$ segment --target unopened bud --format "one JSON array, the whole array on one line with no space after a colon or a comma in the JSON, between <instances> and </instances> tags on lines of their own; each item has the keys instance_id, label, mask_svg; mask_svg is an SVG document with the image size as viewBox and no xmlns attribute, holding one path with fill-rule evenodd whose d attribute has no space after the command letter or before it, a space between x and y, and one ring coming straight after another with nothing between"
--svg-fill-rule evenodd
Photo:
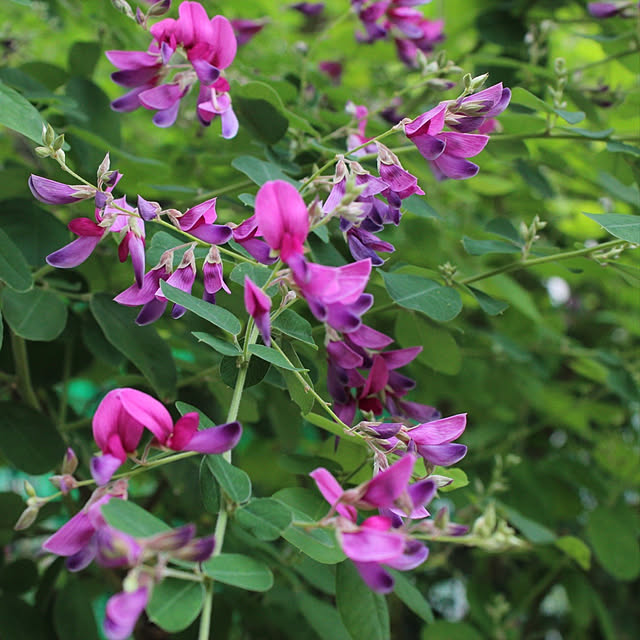
<instances>
[{"instance_id":1,"label":"unopened bud","mask_svg":"<svg viewBox=\"0 0 640 640\"><path fill-rule=\"evenodd\" d=\"M39 146L35 148L35 154L42 158L50 157L51 155L51 151L49 147L41 146Z\"/></svg>"},{"instance_id":2,"label":"unopened bud","mask_svg":"<svg viewBox=\"0 0 640 640\"><path fill-rule=\"evenodd\" d=\"M56 138L54 130L49 123L45 124L47 125L43 124L42 137L43 144L46 146L51 146L55 139Z\"/></svg>"},{"instance_id":3,"label":"unopened bud","mask_svg":"<svg viewBox=\"0 0 640 640\"><path fill-rule=\"evenodd\" d=\"M50 477L49 481L65 495L67 495L70 491L78 486L78 482L72 475L68 474L62 475L55 475Z\"/></svg>"},{"instance_id":4,"label":"unopened bud","mask_svg":"<svg viewBox=\"0 0 640 640\"><path fill-rule=\"evenodd\" d=\"M145 15L139 7L137 7L136 10L135 19L136 21L139 25L144 26L146 22L146 17Z\"/></svg>"},{"instance_id":5,"label":"unopened bud","mask_svg":"<svg viewBox=\"0 0 640 640\"><path fill-rule=\"evenodd\" d=\"M188 544L193 538L196 532L194 524L188 524L164 533L159 534L147 539L145 543L145 548L157 551L176 551Z\"/></svg>"},{"instance_id":6,"label":"unopened bud","mask_svg":"<svg viewBox=\"0 0 640 640\"><path fill-rule=\"evenodd\" d=\"M486 73L479 76L477 76L471 79L469 87L472 93L474 93L480 90L488 78L490 74Z\"/></svg>"},{"instance_id":7,"label":"unopened bud","mask_svg":"<svg viewBox=\"0 0 640 640\"><path fill-rule=\"evenodd\" d=\"M59 134L55 139L52 144L52 148L56 151L62 148L65 142L64 134Z\"/></svg>"},{"instance_id":8,"label":"unopened bud","mask_svg":"<svg viewBox=\"0 0 640 640\"><path fill-rule=\"evenodd\" d=\"M447 54L445 50L441 50L438 54L436 58L436 62L437 62L439 68L443 68L447 66L448 61L447 58Z\"/></svg>"},{"instance_id":9,"label":"unopened bud","mask_svg":"<svg viewBox=\"0 0 640 640\"><path fill-rule=\"evenodd\" d=\"M104 158L100 164L97 170L97 178L102 181L110 168L110 154L107 152Z\"/></svg>"},{"instance_id":10,"label":"unopened bud","mask_svg":"<svg viewBox=\"0 0 640 640\"><path fill-rule=\"evenodd\" d=\"M566 63L564 59L565 58L559 57L555 59L554 64L554 69L556 74L560 76L566 74Z\"/></svg>"},{"instance_id":11,"label":"unopened bud","mask_svg":"<svg viewBox=\"0 0 640 640\"><path fill-rule=\"evenodd\" d=\"M26 480L24 482L24 487L26 494L30 497L36 497L37 495L35 490L31 483Z\"/></svg>"},{"instance_id":12,"label":"unopened bud","mask_svg":"<svg viewBox=\"0 0 640 640\"><path fill-rule=\"evenodd\" d=\"M53 155L57 161L61 164L65 164L66 158L65 152L61 149L57 149Z\"/></svg>"},{"instance_id":13,"label":"unopened bud","mask_svg":"<svg viewBox=\"0 0 640 640\"><path fill-rule=\"evenodd\" d=\"M64 458L61 470L63 474L73 474L77 468L78 464L78 459L73 449L69 447L66 452Z\"/></svg>"},{"instance_id":14,"label":"unopened bud","mask_svg":"<svg viewBox=\"0 0 640 640\"><path fill-rule=\"evenodd\" d=\"M18 531L26 529L32 525L35 521L37 517L39 512L39 508L35 506L29 506L23 512L14 526L14 530Z\"/></svg>"},{"instance_id":15,"label":"unopened bud","mask_svg":"<svg viewBox=\"0 0 640 640\"><path fill-rule=\"evenodd\" d=\"M472 78L471 74L468 73L463 76L463 84L468 93L468 90L469 92L471 86Z\"/></svg>"},{"instance_id":16,"label":"unopened bud","mask_svg":"<svg viewBox=\"0 0 640 640\"><path fill-rule=\"evenodd\" d=\"M135 20L135 17L131 7L125 0L111 0L113 6L119 11L123 13L128 17Z\"/></svg>"},{"instance_id":17,"label":"unopened bud","mask_svg":"<svg viewBox=\"0 0 640 640\"><path fill-rule=\"evenodd\" d=\"M152 16L155 17L163 15L168 12L171 6L171 0L160 0L151 6L148 12L148 16Z\"/></svg>"},{"instance_id":18,"label":"unopened bud","mask_svg":"<svg viewBox=\"0 0 640 640\"><path fill-rule=\"evenodd\" d=\"M213 553L215 546L215 539L213 535L193 540L172 554L174 558L192 562L203 562L209 558Z\"/></svg>"}]
</instances>

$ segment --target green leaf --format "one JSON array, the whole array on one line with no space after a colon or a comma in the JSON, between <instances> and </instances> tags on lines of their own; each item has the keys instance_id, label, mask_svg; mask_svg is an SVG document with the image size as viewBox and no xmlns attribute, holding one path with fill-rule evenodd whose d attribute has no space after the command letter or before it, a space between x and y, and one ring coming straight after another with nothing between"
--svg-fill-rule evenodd
<instances>
[{"instance_id":1,"label":"green leaf","mask_svg":"<svg viewBox=\"0 0 640 640\"><path fill-rule=\"evenodd\" d=\"M163 294L171 301L184 307L198 316L233 335L237 335L241 330L242 326L239 320L229 311L217 305L212 304L203 300L190 295L179 289L171 286L165 281L161 281L160 286Z\"/></svg>"},{"instance_id":2,"label":"green leaf","mask_svg":"<svg viewBox=\"0 0 640 640\"><path fill-rule=\"evenodd\" d=\"M41 638L46 637L44 620L39 610L25 602L21 599L14 595L8 593L0 595L0 620L2 620L2 640L21 640Z\"/></svg>"},{"instance_id":3,"label":"green leaf","mask_svg":"<svg viewBox=\"0 0 640 640\"><path fill-rule=\"evenodd\" d=\"M29 266L24 256L18 248L4 231L0 228L0 281L5 282L8 286L16 291L24 292L30 289L33 283Z\"/></svg>"},{"instance_id":4,"label":"green leaf","mask_svg":"<svg viewBox=\"0 0 640 640\"><path fill-rule=\"evenodd\" d=\"M600 139L607 138L610 134L614 132L614 129L612 128L600 131L592 131L581 128L575 127L560 127L561 129L569 132L576 133L584 137L592 139Z\"/></svg>"},{"instance_id":5,"label":"green leaf","mask_svg":"<svg viewBox=\"0 0 640 640\"><path fill-rule=\"evenodd\" d=\"M99 640L98 625L92 610L91 594L81 580L73 580L65 585L57 594L53 608L53 623L58 637L67 640Z\"/></svg>"},{"instance_id":6,"label":"green leaf","mask_svg":"<svg viewBox=\"0 0 640 640\"><path fill-rule=\"evenodd\" d=\"M269 102L263 99L251 99L234 95L234 109L242 127L245 127L252 136L268 145L274 145L286 135L290 122Z\"/></svg>"},{"instance_id":7,"label":"green leaf","mask_svg":"<svg viewBox=\"0 0 640 640\"><path fill-rule=\"evenodd\" d=\"M485 293L475 288L476 287L466 286L476 300L483 311L491 316L500 314L508 308L509 304L501 300L497 300Z\"/></svg>"},{"instance_id":8,"label":"green leaf","mask_svg":"<svg viewBox=\"0 0 640 640\"><path fill-rule=\"evenodd\" d=\"M197 340L206 344L222 355L231 356L235 356L242 355L242 352L235 344L222 340L204 332L192 332L192 334Z\"/></svg>"},{"instance_id":9,"label":"green leaf","mask_svg":"<svg viewBox=\"0 0 640 640\"><path fill-rule=\"evenodd\" d=\"M556 538L555 533L543 525L532 520L524 516L515 509L502 505L501 508L505 513L509 523L517 528L527 540L535 544L547 544L555 542Z\"/></svg>"},{"instance_id":10,"label":"green leaf","mask_svg":"<svg viewBox=\"0 0 640 640\"><path fill-rule=\"evenodd\" d=\"M344 560L345 556L338 544L334 534L324 529L303 529L292 524L282 533L282 537L301 551L317 562L324 564L335 564ZM307 523L315 523L328 513L329 505L317 492L299 487L280 489L272 497L283 504L290 510L296 522Z\"/></svg>"},{"instance_id":11,"label":"green leaf","mask_svg":"<svg viewBox=\"0 0 640 640\"><path fill-rule=\"evenodd\" d=\"M522 245L522 239L518 231L509 219L500 217L490 220L485 226L485 231L502 237L521 247Z\"/></svg>"},{"instance_id":12,"label":"green leaf","mask_svg":"<svg viewBox=\"0 0 640 640\"><path fill-rule=\"evenodd\" d=\"M294 311L290 309L285 309L281 314L276 317L272 323L272 329L276 329L285 334L295 339L310 345L317 349L315 342L312 335L312 328L309 322Z\"/></svg>"},{"instance_id":13,"label":"green leaf","mask_svg":"<svg viewBox=\"0 0 640 640\"><path fill-rule=\"evenodd\" d=\"M637 185L635 184L628 186L623 183L612 175L601 170L598 175L598 184L616 198L629 204L633 207L637 207L640 200L640 192Z\"/></svg>"},{"instance_id":14,"label":"green leaf","mask_svg":"<svg viewBox=\"0 0 640 640\"><path fill-rule=\"evenodd\" d=\"M298 368L293 365L280 353L274 349L263 345L253 344L248 347L248 351L252 354L268 362L278 368L293 371L304 371L305 369Z\"/></svg>"},{"instance_id":15,"label":"green leaf","mask_svg":"<svg viewBox=\"0 0 640 640\"><path fill-rule=\"evenodd\" d=\"M522 158L517 158L514 164L516 169L523 179L531 188L535 190L540 197L548 199L554 197L555 193L552 185L547 178L538 165L531 161L526 160Z\"/></svg>"},{"instance_id":16,"label":"green leaf","mask_svg":"<svg viewBox=\"0 0 640 640\"><path fill-rule=\"evenodd\" d=\"M272 180L284 180L298 187L299 183L284 173L280 168L275 165L251 156L239 156L231 162L233 167L246 175L255 183L260 186L266 182Z\"/></svg>"},{"instance_id":17,"label":"green leaf","mask_svg":"<svg viewBox=\"0 0 640 640\"><path fill-rule=\"evenodd\" d=\"M38 474L45 473L61 463L66 447L51 421L45 416L31 408L14 402L0 402L0 449L12 465L25 472L32 474Z\"/></svg>"},{"instance_id":18,"label":"green leaf","mask_svg":"<svg viewBox=\"0 0 640 640\"><path fill-rule=\"evenodd\" d=\"M575 112L571 112L561 109L553 109L554 112L564 120L570 124L576 124L582 121L585 117L585 113L581 111ZM579 130L580 132L585 130Z\"/></svg>"},{"instance_id":19,"label":"green leaf","mask_svg":"<svg viewBox=\"0 0 640 640\"><path fill-rule=\"evenodd\" d=\"M38 583L39 579L39 574L38 569L34 562L27 558L19 558L3 567L0 571L0 587L3 591L18 594L24 593Z\"/></svg>"},{"instance_id":20,"label":"green leaf","mask_svg":"<svg viewBox=\"0 0 640 640\"><path fill-rule=\"evenodd\" d=\"M394 570L389 570L395 581L394 594L410 609L423 620L430 624L434 622L434 617L430 605L426 599L404 573Z\"/></svg>"},{"instance_id":21,"label":"green leaf","mask_svg":"<svg viewBox=\"0 0 640 640\"><path fill-rule=\"evenodd\" d=\"M292 522L292 515L289 509L276 500L271 498L255 498L248 503L235 511L234 516L239 525L250 530L259 540L269 541L277 539L282 533Z\"/></svg>"},{"instance_id":22,"label":"green leaf","mask_svg":"<svg viewBox=\"0 0 640 640\"><path fill-rule=\"evenodd\" d=\"M199 469L199 482L200 494L203 506L207 512L213 515L218 515L220 508L220 489L217 481L206 464L206 460L202 459Z\"/></svg>"},{"instance_id":23,"label":"green leaf","mask_svg":"<svg viewBox=\"0 0 640 640\"><path fill-rule=\"evenodd\" d=\"M587 216L599 224L610 233L616 237L635 244L640 244L640 215L610 214L597 214L583 213Z\"/></svg>"},{"instance_id":24,"label":"green leaf","mask_svg":"<svg viewBox=\"0 0 640 640\"><path fill-rule=\"evenodd\" d=\"M42 133L45 123L37 109L20 94L0 81L0 124L5 126L27 137L39 145L42 145Z\"/></svg>"},{"instance_id":25,"label":"green leaf","mask_svg":"<svg viewBox=\"0 0 640 640\"><path fill-rule=\"evenodd\" d=\"M460 370L462 362L462 353L455 340L449 331L428 321L421 316L413 313L401 313L397 315L395 327L395 334L401 347L410 347L418 345L423 347L422 352L417 356L416 360L439 372L449 375L456 375Z\"/></svg>"},{"instance_id":26,"label":"green leaf","mask_svg":"<svg viewBox=\"0 0 640 640\"><path fill-rule=\"evenodd\" d=\"M19 293L10 289L5 289L2 293L2 309L5 320L14 332L21 337L31 341L52 341L60 335L66 326L67 318L67 307L55 293L41 289L33 289L24 293Z\"/></svg>"},{"instance_id":27,"label":"green leaf","mask_svg":"<svg viewBox=\"0 0 640 640\"><path fill-rule=\"evenodd\" d=\"M165 579L154 587L151 599L146 608L150 620L166 631L172 633L186 629L197 617L201 611L204 600L204 587L202 583L182 580L170 577Z\"/></svg>"},{"instance_id":28,"label":"green leaf","mask_svg":"<svg viewBox=\"0 0 640 640\"><path fill-rule=\"evenodd\" d=\"M263 359L257 358L251 358L249 362L247 373L244 386L246 388L254 386L263 380L267 374L271 365ZM239 361L237 356L223 356L220 365L220 374L223 382L230 388L234 388L236 383L238 372L238 365Z\"/></svg>"},{"instance_id":29,"label":"green leaf","mask_svg":"<svg viewBox=\"0 0 640 640\"><path fill-rule=\"evenodd\" d=\"M610 152L623 153L631 155L636 157L640 157L640 148L616 141L608 141L606 149Z\"/></svg>"},{"instance_id":30,"label":"green leaf","mask_svg":"<svg viewBox=\"0 0 640 640\"><path fill-rule=\"evenodd\" d=\"M322 640L353 640L351 636L344 625L340 616L334 607L327 603L301 590L296 596L296 603L302 614L312 628Z\"/></svg>"},{"instance_id":31,"label":"green leaf","mask_svg":"<svg viewBox=\"0 0 640 640\"><path fill-rule=\"evenodd\" d=\"M270 569L265 563L245 555L233 553L223 553L204 562L202 566L205 573L217 581L247 590L260 592L267 591L273 586L273 575Z\"/></svg>"},{"instance_id":32,"label":"green leaf","mask_svg":"<svg viewBox=\"0 0 640 640\"><path fill-rule=\"evenodd\" d=\"M454 468L447 468L438 466L434 469L433 473L451 478L453 481L452 483L443 487L440 487L439 491L446 492L452 491L468 485L469 481L467 475L462 469Z\"/></svg>"},{"instance_id":33,"label":"green leaf","mask_svg":"<svg viewBox=\"0 0 640 640\"><path fill-rule=\"evenodd\" d=\"M156 329L151 326L140 327L135 324L136 310L116 304L108 294L95 294L90 300L90 309L108 341L135 365L149 381L151 385L161 398L172 397L175 393L177 375L173 358L168 343L159 336Z\"/></svg>"},{"instance_id":34,"label":"green leaf","mask_svg":"<svg viewBox=\"0 0 640 640\"><path fill-rule=\"evenodd\" d=\"M248 501L251 496L251 481L248 475L242 470L234 466L225 459L222 454L206 456L207 465L221 487L235 503L243 503Z\"/></svg>"},{"instance_id":35,"label":"green leaf","mask_svg":"<svg viewBox=\"0 0 640 640\"><path fill-rule=\"evenodd\" d=\"M302 415L308 414L314 406L315 398L311 392L313 385L308 373L304 370L301 374L306 383L302 382L295 373L285 370L280 371L285 381L290 397L300 408ZM291 363L298 367L302 368L302 363L292 344L288 342L284 342L282 348Z\"/></svg>"},{"instance_id":36,"label":"green leaf","mask_svg":"<svg viewBox=\"0 0 640 640\"><path fill-rule=\"evenodd\" d=\"M522 249L512 244L496 240L479 240L464 236L463 239L463 245L465 249L469 254L478 256L492 253L509 254L520 253Z\"/></svg>"},{"instance_id":37,"label":"green leaf","mask_svg":"<svg viewBox=\"0 0 640 640\"><path fill-rule=\"evenodd\" d=\"M385 286L392 299L402 307L417 310L437 321L442 322L450 321L458 315L462 308L462 303L458 292L450 287L443 286L434 281L415 275L389 273L382 273Z\"/></svg>"},{"instance_id":38,"label":"green leaf","mask_svg":"<svg viewBox=\"0 0 640 640\"><path fill-rule=\"evenodd\" d=\"M618 580L630 581L636 579L640 574L640 547L637 536L637 527L635 519L629 510L624 508L609 508L600 505L589 516L586 531L587 537L599 562L606 571Z\"/></svg>"},{"instance_id":39,"label":"green leaf","mask_svg":"<svg viewBox=\"0 0 640 640\"><path fill-rule=\"evenodd\" d=\"M452 622L439 620L424 628L421 640L483 640L483 636L473 627L467 623L457 622Z\"/></svg>"},{"instance_id":40,"label":"green leaf","mask_svg":"<svg viewBox=\"0 0 640 640\"><path fill-rule=\"evenodd\" d=\"M69 49L67 66L70 72L74 75L90 77L93 73L96 65L101 57L102 49L101 45L97 42L78 42L73 43Z\"/></svg>"},{"instance_id":41,"label":"green leaf","mask_svg":"<svg viewBox=\"0 0 640 640\"><path fill-rule=\"evenodd\" d=\"M580 567L586 571L590 570L591 562L591 551L587 545L580 539L574 536L563 536L555 540L555 545L560 549L568 556L575 560Z\"/></svg>"},{"instance_id":42,"label":"green leaf","mask_svg":"<svg viewBox=\"0 0 640 640\"><path fill-rule=\"evenodd\" d=\"M267 282L272 272L267 268L261 265L255 265L248 263L240 263L233 268L230 275L230 280L244 287L245 276L248 276L257 286L262 287Z\"/></svg>"},{"instance_id":43,"label":"green leaf","mask_svg":"<svg viewBox=\"0 0 640 640\"><path fill-rule=\"evenodd\" d=\"M170 526L135 503L126 500L118 499L113 499L101 507L102 514L109 525L125 533L134 537L148 537L172 530Z\"/></svg>"},{"instance_id":44,"label":"green leaf","mask_svg":"<svg viewBox=\"0 0 640 640\"><path fill-rule=\"evenodd\" d=\"M347 560L336 567L336 604L341 618L353 640L387 640L391 637L389 615L386 600L383 596L371 590L363 581L353 564Z\"/></svg>"},{"instance_id":45,"label":"green leaf","mask_svg":"<svg viewBox=\"0 0 640 640\"><path fill-rule=\"evenodd\" d=\"M536 111L542 111L548 113L553 113L553 108L548 104L522 87L517 87L512 90L511 104L520 104Z\"/></svg>"},{"instance_id":46,"label":"green leaf","mask_svg":"<svg viewBox=\"0 0 640 640\"><path fill-rule=\"evenodd\" d=\"M441 219L441 216L434 210L432 206L428 204L424 198L414 194L402 201L402 206L406 211L415 215L421 218Z\"/></svg>"},{"instance_id":47,"label":"green leaf","mask_svg":"<svg viewBox=\"0 0 640 640\"><path fill-rule=\"evenodd\" d=\"M314 413L309 413L305 416L305 420L331 433L361 446L367 447L366 442L361 438L344 431L343 427L332 420Z\"/></svg>"}]
</instances>

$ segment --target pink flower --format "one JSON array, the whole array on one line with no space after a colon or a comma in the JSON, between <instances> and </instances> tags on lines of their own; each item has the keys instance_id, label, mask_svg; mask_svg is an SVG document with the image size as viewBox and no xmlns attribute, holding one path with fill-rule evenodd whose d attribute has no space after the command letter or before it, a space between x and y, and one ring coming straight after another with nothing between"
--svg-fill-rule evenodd
<instances>
[{"instance_id":1,"label":"pink flower","mask_svg":"<svg viewBox=\"0 0 640 640\"><path fill-rule=\"evenodd\" d=\"M185 414L175 424L166 408L158 401L143 392L129 388L120 388L111 391L103 398L93 417L93 436L103 455L91 459L91 474L99 485L105 484L128 456L136 451L145 428L155 436L152 444L178 451L196 451L202 453L222 453L234 447L240 439L242 429L237 421L198 431L198 414L194 412Z\"/></svg>"},{"instance_id":2,"label":"pink flower","mask_svg":"<svg viewBox=\"0 0 640 640\"><path fill-rule=\"evenodd\" d=\"M107 602L103 629L108 640L126 640L132 633L139 617L148 603L150 592L149 587L143 586L133 591L123 591L111 597Z\"/></svg>"},{"instance_id":3,"label":"pink flower","mask_svg":"<svg viewBox=\"0 0 640 640\"><path fill-rule=\"evenodd\" d=\"M261 335L265 345L270 346L271 341L270 318L271 301L270 297L247 276L245 276L244 289L244 301L245 307L248 313L253 319Z\"/></svg>"},{"instance_id":4,"label":"pink flower","mask_svg":"<svg viewBox=\"0 0 640 640\"><path fill-rule=\"evenodd\" d=\"M259 20L243 19L235 19L230 21L237 39L238 46L242 46L248 42L258 33L263 29L267 21L266 19Z\"/></svg>"},{"instance_id":5,"label":"pink flower","mask_svg":"<svg viewBox=\"0 0 640 640\"><path fill-rule=\"evenodd\" d=\"M286 263L293 254L303 255L303 244L309 232L309 215L304 201L294 186L282 180L265 182L260 188L257 194L255 204L255 214L259 232L273 251L278 251L282 260Z\"/></svg>"}]
</instances>

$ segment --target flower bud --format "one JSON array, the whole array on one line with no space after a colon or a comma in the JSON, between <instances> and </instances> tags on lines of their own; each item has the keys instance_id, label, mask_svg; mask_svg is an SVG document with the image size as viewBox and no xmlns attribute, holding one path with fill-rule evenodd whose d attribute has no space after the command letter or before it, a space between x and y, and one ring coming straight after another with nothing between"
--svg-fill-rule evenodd
<instances>
[{"instance_id":1,"label":"flower bud","mask_svg":"<svg viewBox=\"0 0 640 640\"><path fill-rule=\"evenodd\" d=\"M73 474L77 468L78 464L78 459L73 449L69 447L66 451L61 470L63 474Z\"/></svg>"},{"instance_id":2,"label":"flower bud","mask_svg":"<svg viewBox=\"0 0 640 640\"><path fill-rule=\"evenodd\" d=\"M65 142L64 135L65 134L61 134L56 137L51 146L56 151L62 148Z\"/></svg>"},{"instance_id":3,"label":"flower bud","mask_svg":"<svg viewBox=\"0 0 640 640\"><path fill-rule=\"evenodd\" d=\"M128 17L134 20L136 19L130 5L124 0L111 0L113 6L119 11L123 13Z\"/></svg>"},{"instance_id":4,"label":"flower bud","mask_svg":"<svg viewBox=\"0 0 640 640\"><path fill-rule=\"evenodd\" d=\"M145 548L155 551L168 552L174 552L186 546L193 538L196 531L194 524L188 524L164 533L158 534L145 540Z\"/></svg>"},{"instance_id":5,"label":"flower bud","mask_svg":"<svg viewBox=\"0 0 640 640\"><path fill-rule=\"evenodd\" d=\"M169 10L171 6L171 0L160 0L153 4L148 11L148 16L153 17L160 16L166 14Z\"/></svg>"},{"instance_id":6,"label":"flower bud","mask_svg":"<svg viewBox=\"0 0 640 640\"><path fill-rule=\"evenodd\" d=\"M26 494L30 497L36 497L37 495L35 490L31 483L25 480L24 483L24 487Z\"/></svg>"},{"instance_id":7,"label":"flower bud","mask_svg":"<svg viewBox=\"0 0 640 640\"><path fill-rule=\"evenodd\" d=\"M50 157L51 155L51 151L49 147L47 146L39 146L35 148L35 154L42 158Z\"/></svg>"},{"instance_id":8,"label":"flower bud","mask_svg":"<svg viewBox=\"0 0 640 640\"><path fill-rule=\"evenodd\" d=\"M48 147L50 147L54 141L55 137L55 131L48 122L46 125L43 122L42 138L43 144Z\"/></svg>"},{"instance_id":9,"label":"flower bud","mask_svg":"<svg viewBox=\"0 0 640 640\"><path fill-rule=\"evenodd\" d=\"M18 531L26 529L32 525L36 519L39 512L39 508L35 506L28 506L23 512L14 526L14 530Z\"/></svg>"},{"instance_id":10,"label":"flower bud","mask_svg":"<svg viewBox=\"0 0 640 640\"><path fill-rule=\"evenodd\" d=\"M215 539L213 535L193 540L172 554L174 558L192 562L203 562L209 558L213 553L215 546Z\"/></svg>"}]
</instances>

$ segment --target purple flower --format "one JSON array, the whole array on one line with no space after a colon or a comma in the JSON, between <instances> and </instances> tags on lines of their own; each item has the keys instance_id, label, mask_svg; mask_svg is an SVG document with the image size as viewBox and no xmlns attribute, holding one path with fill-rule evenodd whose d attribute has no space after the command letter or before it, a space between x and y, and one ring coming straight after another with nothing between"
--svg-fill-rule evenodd
<instances>
[{"instance_id":1,"label":"purple flower","mask_svg":"<svg viewBox=\"0 0 640 640\"><path fill-rule=\"evenodd\" d=\"M325 2L310 3L312 2L301 2L290 5L290 8L298 11L302 13L307 16L314 16L320 14L324 10L325 6Z\"/></svg>"},{"instance_id":2,"label":"purple flower","mask_svg":"<svg viewBox=\"0 0 640 640\"><path fill-rule=\"evenodd\" d=\"M271 341L270 318L271 301L270 297L247 276L245 276L244 287L244 301L245 307L248 313L253 319L261 335L265 345L270 346Z\"/></svg>"},{"instance_id":3,"label":"purple flower","mask_svg":"<svg viewBox=\"0 0 640 640\"><path fill-rule=\"evenodd\" d=\"M204 286L204 293L203 298L215 305L215 295L221 289L230 294L230 290L224 281L223 274L222 263L218 249L213 245L209 250L203 266Z\"/></svg>"},{"instance_id":4,"label":"purple flower","mask_svg":"<svg viewBox=\"0 0 640 640\"><path fill-rule=\"evenodd\" d=\"M334 85L340 85L343 71L343 66L341 62L333 60L326 60L318 62L318 69L322 72L326 74L330 79Z\"/></svg>"},{"instance_id":5,"label":"purple flower","mask_svg":"<svg viewBox=\"0 0 640 640\"><path fill-rule=\"evenodd\" d=\"M626 10L633 6L633 2L626 2L603 2L589 3L587 8L590 14L594 17L603 19L613 17L620 14L623 17L629 17Z\"/></svg>"},{"instance_id":6,"label":"purple flower","mask_svg":"<svg viewBox=\"0 0 640 640\"><path fill-rule=\"evenodd\" d=\"M258 33L263 29L267 22L267 19L256 20L246 19L235 19L230 21L237 39L238 46L242 46L248 42Z\"/></svg>"},{"instance_id":7,"label":"purple flower","mask_svg":"<svg viewBox=\"0 0 640 640\"><path fill-rule=\"evenodd\" d=\"M227 225L215 225L213 224L217 218L216 205L216 198L214 198L190 208L183 213L170 210L169 214L172 220L177 227L206 242L213 245L222 244L226 243L232 236L232 231Z\"/></svg>"},{"instance_id":8,"label":"purple flower","mask_svg":"<svg viewBox=\"0 0 640 640\"><path fill-rule=\"evenodd\" d=\"M142 613L148 602L150 595L149 587L142 586L134 591L123 591L111 597L107 602L103 629L108 640L126 640L132 633L139 617Z\"/></svg>"},{"instance_id":9,"label":"purple flower","mask_svg":"<svg viewBox=\"0 0 640 640\"><path fill-rule=\"evenodd\" d=\"M232 107L231 98L229 94L229 84L225 78L220 78L210 86L202 86L200 92L197 102L197 115L200 121L204 126L208 126L216 116L220 116L221 120L222 134L223 138L228 139L235 137L239 128L239 124Z\"/></svg>"},{"instance_id":10,"label":"purple flower","mask_svg":"<svg viewBox=\"0 0 640 640\"><path fill-rule=\"evenodd\" d=\"M286 263L293 254L302 255L303 251L303 244L309 232L309 215L304 201L294 186L282 180L264 182L257 194L255 204L255 217L259 232L272 250L280 253L280 258Z\"/></svg>"},{"instance_id":11,"label":"purple flower","mask_svg":"<svg viewBox=\"0 0 640 640\"><path fill-rule=\"evenodd\" d=\"M511 95L510 89L503 87L501 82L477 93L448 104L445 116L445 124L459 133L469 133L475 130L485 133L482 129L485 121L498 115L506 109L510 101Z\"/></svg>"},{"instance_id":12,"label":"purple flower","mask_svg":"<svg viewBox=\"0 0 640 640\"><path fill-rule=\"evenodd\" d=\"M94 197L96 192L95 188L85 185L69 185L35 175L31 174L28 183L29 188L36 199L46 204L71 204L86 199Z\"/></svg>"}]
</instances>

